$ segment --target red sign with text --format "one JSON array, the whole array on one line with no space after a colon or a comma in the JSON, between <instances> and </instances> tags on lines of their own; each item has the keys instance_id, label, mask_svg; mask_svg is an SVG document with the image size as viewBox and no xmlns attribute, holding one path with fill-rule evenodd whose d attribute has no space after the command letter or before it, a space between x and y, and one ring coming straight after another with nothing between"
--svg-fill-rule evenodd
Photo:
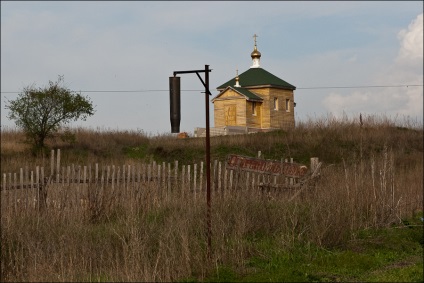
<instances>
[{"instance_id":1,"label":"red sign with text","mask_svg":"<svg viewBox=\"0 0 424 283\"><path fill-rule=\"evenodd\" d=\"M281 162L274 160L267 160L254 158L231 154L227 158L227 169L242 170L255 172L260 173L264 173L276 175L283 175L289 177L296 177L298 178L304 176L308 170L306 166L298 163Z\"/></svg>"}]
</instances>

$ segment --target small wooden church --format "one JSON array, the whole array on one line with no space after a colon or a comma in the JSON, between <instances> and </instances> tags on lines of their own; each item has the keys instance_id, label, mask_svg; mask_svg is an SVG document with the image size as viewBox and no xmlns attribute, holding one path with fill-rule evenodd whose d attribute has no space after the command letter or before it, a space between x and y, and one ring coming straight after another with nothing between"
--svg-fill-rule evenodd
<instances>
[{"instance_id":1,"label":"small wooden church","mask_svg":"<svg viewBox=\"0 0 424 283\"><path fill-rule=\"evenodd\" d=\"M252 67L239 75L237 70L236 77L219 86L217 89L220 93L212 99L214 106L214 127L215 131L224 128L226 133L230 134L228 129L232 129L235 131L253 132L268 131L279 129L289 129L294 128L295 124L294 107L295 107L294 96L294 90L297 88L260 67L260 63L261 53L257 50L256 35L254 35L254 49L251 54L252 62Z\"/></svg>"}]
</instances>

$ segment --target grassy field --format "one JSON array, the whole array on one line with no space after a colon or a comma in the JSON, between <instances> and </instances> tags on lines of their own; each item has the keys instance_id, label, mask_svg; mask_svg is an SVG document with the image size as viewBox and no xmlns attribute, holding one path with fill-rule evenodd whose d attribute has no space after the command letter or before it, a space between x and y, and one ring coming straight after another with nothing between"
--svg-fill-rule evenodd
<instances>
[{"instance_id":1,"label":"grassy field","mask_svg":"<svg viewBox=\"0 0 424 283\"><path fill-rule=\"evenodd\" d=\"M395 121L382 117L364 117L362 126L355 120L325 118L300 122L294 130L236 136L212 137L211 142L212 160L224 160L227 154L232 153L255 156L259 150L268 159L292 158L297 162L308 164L311 157L318 157L323 163L320 177L314 187L304 191L291 202L284 193L272 194L232 192L225 198L212 198L212 257L208 259L206 246L205 202L176 193L165 199L146 190L135 197L95 199L95 218L93 208L66 207L58 209L14 211L2 203L1 226L1 281L47 281L106 282L110 281L247 282L423 282L423 124L407 121ZM61 149L63 164L85 164L89 163L116 164L138 161L172 162L177 159L181 164L190 164L204 160L205 138L176 139L173 135L149 136L141 132L77 128L64 133L49 141L48 147ZM1 129L1 172L17 172L22 166L49 165L49 156L33 156L24 140L23 132L13 129ZM103 190L97 187L88 187L91 191Z\"/></svg>"}]
</instances>

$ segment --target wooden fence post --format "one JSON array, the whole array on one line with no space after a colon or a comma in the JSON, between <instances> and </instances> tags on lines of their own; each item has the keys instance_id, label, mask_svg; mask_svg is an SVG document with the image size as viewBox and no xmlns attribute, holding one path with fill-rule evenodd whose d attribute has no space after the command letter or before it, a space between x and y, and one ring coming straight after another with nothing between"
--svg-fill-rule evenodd
<instances>
[{"instance_id":1,"label":"wooden fence post","mask_svg":"<svg viewBox=\"0 0 424 283\"><path fill-rule=\"evenodd\" d=\"M157 177L157 168L156 161L153 161L152 170L152 178L156 179Z\"/></svg>"},{"instance_id":2,"label":"wooden fence post","mask_svg":"<svg viewBox=\"0 0 424 283\"><path fill-rule=\"evenodd\" d=\"M26 189L25 191L27 202L25 206L27 206L24 208L28 209L29 208L29 204L31 199L31 193L34 189L35 188L34 171L31 170L31 184L30 189ZM43 198L43 201L45 202L45 198ZM40 201L42 200L37 200Z\"/></svg>"},{"instance_id":3,"label":"wooden fence post","mask_svg":"<svg viewBox=\"0 0 424 283\"><path fill-rule=\"evenodd\" d=\"M98 182L98 163L95 163L95 184L99 183Z\"/></svg>"},{"instance_id":4,"label":"wooden fence post","mask_svg":"<svg viewBox=\"0 0 424 283\"><path fill-rule=\"evenodd\" d=\"M249 180L250 174L249 173L251 172L246 172L246 182L245 187L246 185L246 191L249 191Z\"/></svg>"},{"instance_id":5,"label":"wooden fence post","mask_svg":"<svg viewBox=\"0 0 424 283\"><path fill-rule=\"evenodd\" d=\"M19 173L20 177L20 188L23 189L24 179L24 177L23 168L20 168L20 175Z\"/></svg>"},{"instance_id":6,"label":"wooden fence post","mask_svg":"<svg viewBox=\"0 0 424 283\"><path fill-rule=\"evenodd\" d=\"M136 186L136 183L135 185L136 181L137 171L137 167L134 163L131 168L132 168L131 173L132 184L133 190Z\"/></svg>"},{"instance_id":7,"label":"wooden fence post","mask_svg":"<svg viewBox=\"0 0 424 283\"><path fill-rule=\"evenodd\" d=\"M75 165L73 164L71 164L71 183L73 183L74 185L76 178Z\"/></svg>"},{"instance_id":8,"label":"wooden fence post","mask_svg":"<svg viewBox=\"0 0 424 283\"><path fill-rule=\"evenodd\" d=\"M194 169L192 170L194 170L193 174L194 172L193 181L193 185L194 199L196 199L197 182L197 164L194 164Z\"/></svg>"},{"instance_id":9,"label":"wooden fence post","mask_svg":"<svg viewBox=\"0 0 424 283\"><path fill-rule=\"evenodd\" d=\"M112 165L112 169L111 182L111 187L113 191L115 187L115 165Z\"/></svg>"},{"instance_id":10,"label":"wooden fence post","mask_svg":"<svg viewBox=\"0 0 424 283\"><path fill-rule=\"evenodd\" d=\"M107 166L106 181L106 187L109 183L110 177L110 165Z\"/></svg>"},{"instance_id":11,"label":"wooden fence post","mask_svg":"<svg viewBox=\"0 0 424 283\"><path fill-rule=\"evenodd\" d=\"M185 165L182 165L182 176L181 180L182 178L181 182L182 186L181 191L184 196L185 182Z\"/></svg>"},{"instance_id":12,"label":"wooden fence post","mask_svg":"<svg viewBox=\"0 0 424 283\"><path fill-rule=\"evenodd\" d=\"M164 191L166 191L166 186L165 188L166 182L166 164L164 161L162 164L162 191L166 192Z\"/></svg>"},{"instance_id":13,"label":"wooden fence post","mask_svg":"<svg viewBox=\"0 0 424 283\"><path fill-rule=\"evenodd\" d=\"M40 177L41 181L41 185L44 189L45 182L44 175L44 167L41 167L40 170Z\"/></svg>"},{"instance_id":14,"label":"wooden fence post","mask_svg":"<svg viewBox=\"0 0 424 283\"><path fill-rule=\"evenodd\" d=\"M131 181L131 165L128 165L127 182L127 188L130 189Z\"/></svg>"},{"instance_id":15,"label":"wooden fence post","mask_svg":"<svg viewBox=\"0 0 424 283\"><path fill-rule=\"evenodd\" d=\"M9 199L9 191L7 187L7 174L5 173L3 173L3 179L2 181L3 185L3 189L5 193L6 205L7 208L9 208L9 202L10 204Z\"/></svg>"},{"instance_id":16,"label":"wooden fence post","mask_svg":"<svg viewBox=\"0 0 424 283\"><path fill-rule=\"evenodd\" d=\"M7 191L5 190L7 190L6 183L7 185L7 177L6 173L3 173L3 190Z\"/></svg>"},{"instance_id":17,"label":"wooden fence post","mask_svg":"<svg viewBox=\"0 0 424 283\"><path fill-rule=\"evenodd\" d=\"M92 181L92 175L91 164L89 164L88 167L88 183L91 183Z\"/></svg>"},{"instance_id":18,"label":"wooden fence post","mask_svg":"<svg viewBox=\"0 0 424 283\"><path fill-rule=\"evenodd\" d=\"M218 176L217 167L217 160L214 160L213 173L213 190L216 194L217 188L217 174Z\"/></svg>"},{"instance_id":19,"label":"wooden fence post","mask_svg":"<svg viewBox=\"0 0 424 283\"><path fill-rule=\"evenodd\" d=\"M56 182L59 183L60 173L60 157L61 159L60 151L61 153L60 149L57 149L57 157L56 172Z\"/></svg>"},{"instance_id":20,"label":"wooden fence post","mask_svg":"<svg viewBox=\"0 0 424 283\"><path fill-rule=\"evenodd\" d=\"M84 166L83 169L83 184L85 184L87 179L87 166Z\"/></svg>"},{"instance_id":21,"label":"wooden fence post","mask_svg":"<svg viewBox=\"0 0 424 283\"><path fill-rule=\"evenodd\" d=\"M171 165L172 164L168 163L168 181L167 192L168 196L171 190Z\"/></svg>"},{"instance_id":22,"label":"wooden fence post","mask_svg":"<svg viewBox=\"0 0 424 283\"><path fill-rule=\"evenodd\" d=\"M133 203L134 197L134 189L133 191L134 185L134 166L130 165L128 165L128 174L127 183L127 187L129 191L130 200L129 201L130 207L132 212L133 209L133 207L134 201Z\"/></svg>"},{"instance_id":23,"label":"wooden fence post","mask_svg":"<svg viewBox=\"0 0 424 283\"><path fill-rule=\"evenodd\" d=\"M175 173L175 188L178 188L178 162L176 159L175 164L175 169L174 167Z\"/></svg>"},{"instance_id":24,"label":"wooden fence post","mask_svg":"<svg viewBox=\"0 0 424 283\"><path fill-rule=\"evenodd\" d=\"M159 163L157 166L157 182L156 180L157 188L157 192L158 196L161 196L162 189L161 186L161 170L162 172L161 167L161 166Z\"/></svg>"},{"instance_id":25,"label":"wooden fence post","mask_svg":"<svg viewBox=\"0 0 424 283\"><path fill-rule=\"evenodd\" d=\"M190 193L191 189L191 165L187 165L187 184L188 182L187 192Z\"/></svg>"},{"instance_id":26,"label":"wooden fence post","mask_svg":"<svg viewBox=\"0 0 424 283\"><path fill-rule=\"evenodd\" d=\"M12 190L12 184L13 186L12 181L12 173L8 173L8 177L9 183L8 181L9 187L9 191L11 192L15 192ZM12 194L10 192L9 196Z\"/></svg>"},{"instance_id":27,"label":"wooden fence post","mask_svg":"<svg viewBox=\"0 0 424 283\"><path fill-rule=\"evenodd\" d=\"M34 175L32 170L30 173L30 189L32 190L34 186Z\"/></svg>"},{"instance_id":28,"label":"wooden fence post","mask_svg":"<svg viewBox=\"0 0 424 283\"><path fill-rule=\"evenodd\" d=\"M218 191L222 196L222 163L223 162L219 161L218 166Z\"/></svg>"},{"instance_id":29,"label":"wooden fence post","mask_svg":"<svg viewBox=\"0 0 424 283\"><path fill-rule=\"evenodd\" d=\"M141 183L141 165L142 164L138 163L137 168L137 178L138 186L136 187L140 187Z\"/></svg>"},{"instance_id":30,"label":"wooden fence post","mask_svg":"<svg viewBox=\"0 0 424 283\"><path fill-rule=\"evenodd\" d=\"M70 186L71 180L71 167L69 166L67 166L67 185Z\"/></svg>"},{"instance_id":31,"label":"wooden fence post","mask_svg":"<svg viewBox=\"0 0 424 283\"><path fill-rule=\"evenodd\" d=\"M26 185L30 184L29 183L29 170L28 166L25 166L24 175L24 179L23 183ZM23 188L22 186L21 188Z\"/></svg>"},{"instance_id":32,"label":"wooden fence post","mask_svg":"<svg viewBox=\"0 0 424 283\"><path fill-rule=\"evenodd\" d=\"M256 177L255 173L252 173L252 185L251 183L252 187L251 191L252 193L256 192L256 189L255 185Z\"/></svg>"},{"instance_id":33,"label":"wooden fence post","mask_svg":"<svg viewBox=\"0 0 424 283\"><path fill-rule=\"evenodd\" d=\"M79 164L78 168L77 181L78 186L77 184L78 188L79 187L81 182L81 167Z\"/></svg>"},{"instance_id":34,"label":"wooden fence post","mask_svg":"<svg viewBox=\"0 0 424 283\"><path fill-rule=\"evenodd\" d=\"M315 170L319 162L319 161L318 157L313 157L311 158L310 159L310 164L311 172L313 173Z\"/></svg>"},{"instance_id":35,"label":"wooden fence post","mask_svg":"<svg viewBox=\"0 0 424 283\"><path fill-rule=\"evenodd\" d=\"M51 171L50 175L53 176L54 176L54 151L52 148L51 153L51 165L50 163L51 167Z\"/></svg>"},{"instance_id":36,"label":"wooden fence post","mask_svg":"<svg viewBox=\"0 0 424 283\"><path fill-rule=\"evenodd\" d=\"M14 186L14 196L15 210L16 212L17 206L17 191L18 193L17 186L17 174L15 173L13 173L14 184L13 188Z\"/></svg>"},{"instance_id":37,"label":"wooden fence post","mask_svg":"<svg viewBox=\"0 0 424 283\"><path fill-rule=\"evenodd\" d=\"M142 178L144 184L146 181L146 172L147 168L145 163L143 163L142 166Z\"/></svg>"},{"instance_id":38,"label":"wooden fence post","mask_svg":"<svg viewBox=\"0 0 424 283\"><path fill-rule=\"evenodd\" d=\"M199 192L200 194L203 190L203 163L204 165L203 161L201 161L200 166L200 181L199 188L200 188Z\"/></svg>"},{"instance_id":39,"label":"wooden fence post","mask_svg":"<svg viewBox=\"0 0 424 283\"><path fill-rule=\"evenodd\" d=\"M148 164L147 179L149 186L150 189L151 180L152 176L152 170L151 166L153 165L149 164Z\"/></svg>"},{"instance_id":40,"label":"wooden fence post","mask_svg":"<svg viewBox=\"0 0 424 283\"><path fill-rule=\"evenodd\" d=\"M65 167L62 167L62 173L60 174L62 177L62 186L66 185L65 184L65 175L66 177L65 171Z\"/></svg>"},{"instance_id":41,"label":"wooden fence post","mask_svg":"<svg viewBox=\"0 0 424 283\"><path fill-rule=\"evenodd\" d=\"M125 192L126 184L126 165L122 164L120 167L122 168L120 172L120 174L119 178L121 183L122 189L123 190L119 190L126 195L126 190Z\"/></svg>"},{"instance_id":42,"label":"wooden fence post","mask_svg":"<svg viewBox=\"0 0 424 283\"><path fill-rule=\"evenodd\" d=\"M119 186L120 184L120 174L121 176L120 171L120 166L118 166L117 171L116 180L116 184L117 188L119 191L120 193L121 191Z\"/></svg>"},{"instance_id":43,"label":"wooden fence post","mask_svg":"<svg viewBox=\"0 0 424 283\"><path fill-rule=\"evenodd\" d=\"M225 168L224 171L224 185L223 192L224 198L226 193L226 192L228 188L227 187L227 178L228 180L227 175L228 169Z\"/></svg>"},{"instance_id":44,"label":"wooden fence post","mask_svg":"<svg viewBox=\"0 0 424 283\"><path fill-rule=\"evenodd\" d=\"M230 170L230 174L229 179L230 177L229 184L229 190L232 191L233 179L233 171L235 170Z\"/></svg>"},{"instance_id":45,"label":"wooden fence post","mask_svg":"<svg viewBox=\"0 0 424 283\"><path fill-rule=\"evenodd\" d=\"M294 185L294 178L290 178L289 181L290 179L290 185ZM290 163L293 163L293 158L290 158Z\"/></svg>"}]
</instances>

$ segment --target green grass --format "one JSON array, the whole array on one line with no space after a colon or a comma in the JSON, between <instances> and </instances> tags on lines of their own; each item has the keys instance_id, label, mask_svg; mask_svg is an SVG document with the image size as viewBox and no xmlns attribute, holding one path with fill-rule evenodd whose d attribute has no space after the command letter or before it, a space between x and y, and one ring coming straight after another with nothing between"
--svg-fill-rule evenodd
<instances>
[{"instance_id":1,"label":"green grass","mask_svg":"<svg viewBox=\"0 0 424 283\"><path fill-rule=\"evenodd\" d=\"M298 243L289 248L282 245L278 237L272 238L268 237L250 240L256 255L250 257L244 266L218 266L215 272L204 281L209 282L365 282L423 282L423 230L421 216L416 216L408 221L408 225L403 224L378 230L364 230L346 246L332 249L328 249L307 243Z\"/></svg>"}]
</instances>

